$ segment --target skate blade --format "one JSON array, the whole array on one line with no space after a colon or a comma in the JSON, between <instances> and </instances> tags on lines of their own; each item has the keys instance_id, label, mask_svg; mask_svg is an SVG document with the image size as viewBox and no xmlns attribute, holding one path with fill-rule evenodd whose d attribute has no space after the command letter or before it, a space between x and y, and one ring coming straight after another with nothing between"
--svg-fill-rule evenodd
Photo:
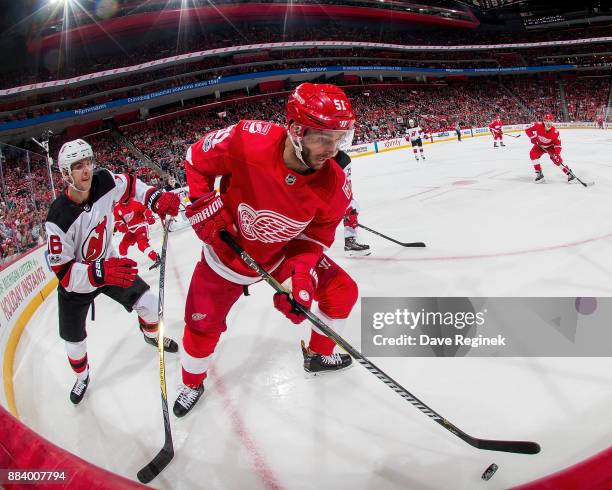
<instances>
[{"instance_id":1,"label":"skate blade","mask_svg":"<svg viewBox=\"0 0 612 490\"><path fill-rule=\"evenodd\" d=\"M304 374L304 378L308 379L312 379L316 377L332 375L341 373L345 372L350 369L356 364L353 362L348 366L344 368L332 371L309 372L305 371Z\"/></svg>"},{"instance_id":2,"label":"skate blade","mask_svg":"<svg viewBox=\"0 0 612 490\"><path fill-rule=\"evenodd\" d=\"M345 251L346 256L349 257L354 257L367 256L371 255L371 250L366 250L362 251Z\"/></svg>"},{"instance_id":3,"label":"skate blade","mask_svg":"<svg viewBox=\"0 0 612 490\"><path fill-rule=\"evenodd\" d=\"M545 179L541 179L541 180L534 182L537 184L541 184L546 183Z\"/></svg>"}]
</instances>

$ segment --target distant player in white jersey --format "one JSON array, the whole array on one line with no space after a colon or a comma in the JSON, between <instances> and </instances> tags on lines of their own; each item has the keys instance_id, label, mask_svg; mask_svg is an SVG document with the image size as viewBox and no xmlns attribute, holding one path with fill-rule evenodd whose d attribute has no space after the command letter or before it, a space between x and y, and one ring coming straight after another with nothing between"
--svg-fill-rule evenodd
<instances>
[{"instance_id":1,"label":"distant player in white jersey","mask_svg":"<svg viewBox=\"0 0 612 490\"><path fill-rule=\"evenodd\" d=\"M179 199L176 194L158 191L129 174L115 174L105 169L95 169L92 147L82 139L66 142L60 149L58 163L63 178L69 186L51 204L45 224L48 244L48 260L59 281L58 288L59 335L64 340L70 366L78 377L70 393L71 403L78 404L82 399L90 381L86 342L86 318L91 305L93 314L93 303L96 296L101 293L117 301L129 312L136 309L141 330L147 343L157 346L158 330L158 298L146 282L139 277L136 262L128 258L120 258L111 244L114 222L113 207L118 203L125 203L132 198L140 201L163 219L167 215L175 216L178 212ZM179 346L172 340L164 337L164 349L169 352L177 352Z\"/></svg>"},{"instance_id":2,"label":"distant player in white jersey","mask_svg":"<svg viewBox=\"0 0 612 490\"><path fill-rule=\"evenodd\" d=\"M422 159L425 160L425 157L423 151L423 146L422 137L424 133L423 129L419 125L415 125L415 121L411 118L409 121L409 128L407 128L407 134L410 141L416 161L420 160L419 159L419 151Z\"/></svg>"},{"instance_id":3,"label":"distant player in white jersey","mask_svg":"<svg viewBox=\"0 0 612 490\"><path fill-rule=\"evenodd\" d=\"M370 245L357 242L358 214L358 208L356 200L352 199L347 209L343 219L345 244L344 249L346 255L350 257L359 256L367 256L371 254ZM343 169L347 177L347 181L352 189L351 172L351 159L345 152L339 152L335 159L336 163Z\"/></svg>"}]
</instances>

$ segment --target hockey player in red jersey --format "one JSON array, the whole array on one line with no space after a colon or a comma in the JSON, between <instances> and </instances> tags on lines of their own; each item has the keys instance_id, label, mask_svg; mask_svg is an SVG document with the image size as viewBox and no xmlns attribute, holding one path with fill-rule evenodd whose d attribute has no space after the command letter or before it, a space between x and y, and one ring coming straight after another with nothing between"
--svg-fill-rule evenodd
<instances>
[{"instance_id":1,"label":"hockey player in red jersey","mask_svg":"<svg viewBox=\"0 0 612 490\"><path fill-rule=\"evenodd\" d=\"M500 146L506 146L503 142L503 123L498 114L495 119L490 123L488 127L493 137L494 148L498 148L497 142L499 139Z\"/></svg>"},{"instance_id":2,"label":"hockey player in red jersey","mask_svg":"<svg viewBox=\"0 0 612 490\"><path fill-rule=\"evenodd\" d=\"M558 130L553 126L554 118L553 114L548 113L543 116L542 122L537 122L525 130L526 133L530 139L533 146L530 152L530 157L536 173L535 183L544 183L544 177L539 160L542 155L546 153L554 164L561 167L562 171L568 176L568 182L571 182L576 178L570 168L564 165L561 155L561 143Z\"/></svg>"},{"instance_id":3,"label":"hockey player in red jersey","mask_svg":"<svg viewBox=\"0 0 612 490\"><path fill-rule=\"evenodd\" d=\"M48 260L59 281L58 288L59 333L65 344L69 362L77 378L70 394L70 400L77 405L82 399L90 381L86 342L86 319L88 311L96 296L101 293L115 300L129 311L136 310L141 330L147 343L157 346L158 330L158 297L138 275L136 264L132 259L117 257L110 240L114 227L113 208L116 203L124 203L133 198L145 204L162 218L168 215L174 216L178 213L179 201L175 194L161 192L145 184L134 176L114 174L104 168L94 169L94 156L91 146L82 139L66 142L60 149L58 163L62 175L68 186L51 204L45 224L48 243ZM164 349L170 352L177 352L178 346L172 339L164 338Z\"/></svg>"},{"instance_id":4,"label":"hockey player in red jersey","mask_svg":"<svg viewBox=\"0 0 612 490\"><path fill-rule=\"evenodd\" d=\"M149 241L148 226L155 223L155 219L150 209L135 199L132 199L125 203L119 202L114 209L115 226L117 230L124 235L119 245L119 255L126 256L129 249L132 245L137 244L139 250L146 255L153 263L149 269L155 268L159 266L161 260L156 251L151 248Z\"/></svg>"},{"instance_id":5,"label":"hockey player in red jersey","mask_svg":"<svg viewBox=\"0 0 612 490\"><path fill-rule=\"evenodd\" d=\"M181 357L183 383L173 409L176 416L181 417L191 410L204 391L203 383L216 345L226 328L226 316L247 286L261 280L219 237L219 231L226 228L244 249L290 291L292 295L276 293L273 298L273 305L294 323L301 323L306 317L294 307L294 302L311 309L335 330L340 332L357 299L357 286L347 273L322 252L333 243L336 229L347 209L352 197L350 184L341 168L342 150L348 148L352 141L355 117L344 91L334 86L305 83L295 89L287 103L287 128L269 122L244 120L235 125L208 134L188 149L185 166L191 201L186 213L195 232L204 243L202 257L195 267L186 302L185 327ZM305 370L312 375L350 367L352 361L349 355L333 353L335 342L313 328L308 347L302 343ZM213 185L216 176L221 176L220 195L214 194Z\"/></svg>"}]
</instances>

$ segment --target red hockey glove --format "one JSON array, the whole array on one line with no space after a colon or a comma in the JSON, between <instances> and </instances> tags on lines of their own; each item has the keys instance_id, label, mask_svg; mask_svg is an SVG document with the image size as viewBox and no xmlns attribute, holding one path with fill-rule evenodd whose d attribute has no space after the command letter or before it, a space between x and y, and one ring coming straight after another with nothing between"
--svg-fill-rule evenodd
<instances>
[{"instance_id":1,"label":"red hockey glove","mask_svg":"<svg viewBox=\"0 0 612 490\"><path fill-rule=\"evenodd\" d=\"M166 215L175 216L178 214L180 202L180 198L177 194L170 192L164 192L157 190L148 195L147 201L147 207L159 215L162 219L166 217Z\"/></svg>"},{"instance_id":2,"label":"red hockey glove","mask_svg":"<svg viewBox=\"0 0 612 490\"><path fill-rule=\"evenodd\" d=\"M138 271L136 262L128 258L103 258L90 263L88 273L90 282L94 286L99 287L107 285L126 288L133 284L137 276Z\"/></svg>"},{"instance_id":3,"label":"red hockey glove","mask_svg":"<svg viewBox=\"0 0 612 490\"><path fill-rule=\"evenodd\" d=\"M354 230L356 230L358 226L358 214L356 209L351 207L347 210L347 211L343 219L343 223L345 227L348 227Z\"/></svg>"},{"instance_id":4,"label":"red hockey glove","mask_svg":"<svg viewBox=\"0 0 612 490\"><path fill-rule=\"evenodd\" d=\"M295 324L300 324L307 316L296 308L295 302L306 308L310 309L314 297L314 293L317 283L317 279L315 271L308 266L302 263L296 263L290 278L291 297L286 293L276 293L273 298L273 302L276 309L280 311L290 320Z\"/></svg>"},{"instance_id":5,"label":"red hockey glove","mask_svg":"<svg viewBox=\"0 0 612 490\"><path fill-rule=\"evenodd\" d=\"M216 195L215 191L212 191L197 200L186 208L185 213L188 220L195 232L202 241L213 246L223 242L219 236L220 231L225 229L231 233L236 234L237 230L234 224L231 213L225 208L221 196Z\"/></svg>"},{"instance_id":6,"label":"red hockey glove","mask_svg":"<svg viewBox=\"0 0 612 490\"><path fill-rule=\"evenodd\" d=\"M147 220L148 224L152 225L155 224L155 219L152 215L147 218Z\"/></svg>"},{"instance_id":7,"label":"red hockey glove","mask_svg":"<svg viewBox=\"0 0 612 490\"><path fill-rule=\"evenodd\" d=\"M122 221L117 221L115 224L116 229L121 233L126 233L128 230L128 228L126 224Z\"/></svg>"}]
</instances>

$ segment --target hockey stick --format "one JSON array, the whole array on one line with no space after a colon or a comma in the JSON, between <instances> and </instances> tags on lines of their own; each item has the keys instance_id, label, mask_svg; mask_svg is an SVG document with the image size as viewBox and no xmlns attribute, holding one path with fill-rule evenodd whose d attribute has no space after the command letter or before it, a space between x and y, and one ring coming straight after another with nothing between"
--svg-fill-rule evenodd
<instances>
[{"instance_id":1,"label":"hockey stick","mask_svg":"<svg viewBox=\"0 0 612 490\"><path fill-rule=\"evenodd\" d=\"M405 247L426 247L426 244L422 242L401 242L374 230L360 223L359 222L358 226L370 232L383 238Z\"/></svg>"},{"instance_id":2,"label":"hockey stick","mask_svg":"<svg viewBox=\"0 0 612 490\"><path fill-rule=\"evenodd\" d=\"M595 184L595 182L586 182L586 183L576 176L573 171L563 164L561 164L562 167L568 170L569 174L573 176L582 186L587 187L591 186Z\"/></svg>"},{"instance_id":3,"label":"hockey stick","mask_svg":"<svg viewBox=\"0 0 612 490\"><path fill-rule=\"evenodd\" d=\"M522 134L514 135L507 133L503 133L503 135L515 138L519 138L521 135Z\"/></svg>"},{"instance_id":4,"label":"hockey stick","mask_svg":"<svg viewBox=\"0 0 612 490\"><path fill-rule=\"evenodd\" d=\"M174 456L174 450L170 422L168 407L165 374L164 349L164 321L163 317L164 301L165 279L165 269L168 238L170 219L167 219L164 224L163 231L163 238L160 269L158 310L159 318L158 344L159 360L159 368L161 399L165 434L165 439L163 447L155 457L144 467L137 474L138 480L145 484L151 481L170 463Z\"/></svg>"},{"instance_id":5,"label":"hockey stick","mask_svg":"<svg viewBox=\"0 0 612 490\"><path fill-rule=\"evenodd\" d=\"M335 342L365 368L411 404L447 430L477 449L526 454L536 454L541 451L538 443L526 441L511 441L480 439L467 434L445 419L425 404L376 366L359 352L308 309L295 302L295 307L305 314L309 321ZM288 292L245 251L236 243L228 232L224 230L220 234L223 241L227 244L240 256L244 263L262 277L272 288L281 293Z\"/></svg>"}]
</instances>

